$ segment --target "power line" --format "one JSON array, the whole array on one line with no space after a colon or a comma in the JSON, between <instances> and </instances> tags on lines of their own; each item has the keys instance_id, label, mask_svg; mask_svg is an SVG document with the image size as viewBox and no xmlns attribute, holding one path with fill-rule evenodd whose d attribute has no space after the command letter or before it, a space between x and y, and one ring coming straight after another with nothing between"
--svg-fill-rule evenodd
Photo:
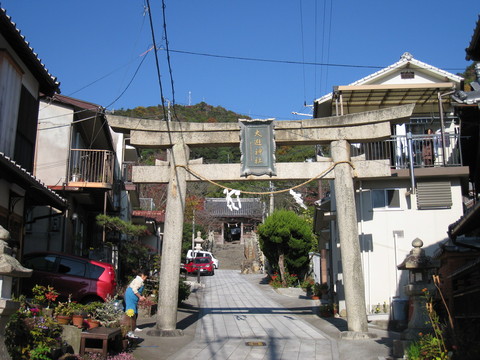
<instances>
[{"instance_id":1,"label":"power line","mask_svg":"<svg viewBox=\"0 0 480 360\"><path fill-rule=\"evenodd\" d=\"M264 62L279 63L301 65L310 65L317 66L338 67L359 68L382 69L386 66L368 65L342 64L328 63L308 62L289 60L282 60L272 59L256 58L233 56L204 53L194 52L190 51L169 49L169 52L200 56L238 60ZM444 70L466 70L463 68L441 68ZM161 48L157 49L165 51L166 49Z\"/></svg>"},{"instance_id":2,"label":"power line","mask_svg":"<svg viewBox=\"0 0 480 360\"><path fill-rule=\"evenodd\" d=\"M166 18L166 14L165 10L166 6L164 0L162 0L162 13L163 21L164 35L167 58L167 61L170 78L171 87L172 95L172 102L174 106L175 104L175 94L173 76L171 65L170 57L169 44L167 31Z\"/></svg>"},{"instance_id":3,"label":"power line","mask_svg":"<svg viewBox=\"0 0 480 360\"><path fill-rule=\"evenodd\" d=\"M108 105L104 108L108 108L118 101L124 94L128 89L133 82L140 69L148 54L148 51L143 57L140 63L134 73L131 79L123 91Z\"/></svg>"},{"instance_id":4,"label":"power line","mask_svg":"<svg viewBox=\"0 0 480 360\"><path fill-rule=\"evenodd\" d=\"M158 50L155 38L155 33L153 23L151 8L150 4L150 0L146 0L148 9L148 13L149 17L150 27L154 50L155 57L155 61L157 76L158 85L159 85L161 99L162 109L164 115L164 119L167 119L167 116L165 108L165 99L163 93L163 88L161 80L161 75L159 62L158 55Z\"/></svg>"}]
</instances>

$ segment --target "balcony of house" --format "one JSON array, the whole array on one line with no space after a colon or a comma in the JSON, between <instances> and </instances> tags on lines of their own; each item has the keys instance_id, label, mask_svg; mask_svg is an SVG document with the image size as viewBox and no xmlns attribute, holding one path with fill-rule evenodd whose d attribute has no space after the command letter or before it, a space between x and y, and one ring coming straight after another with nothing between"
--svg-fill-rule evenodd
<instances>
[{"instance_id":1,"label":"balcony of house","mask_svg":"<svg viewBox=\"0 0 480 360\"><path fill-rule=\"evenodd\" d=\"M351 157L359 157L368 160L389 160L392 171L395 170L410 169L411 164L416 169L429 169L453 167L463 167L461 147L461 143L459 134L446 134L416 135L400 135L392 136L388 139L383 141L351 145Z\"/></svg>"},{"instance_id":2,"label":"balcony of house","mask_svg":"<svg viewBox=\"0 0 480 360\"><path fill-rule=\"evenodd\" d=\"M71 149L70 154L68 180L68 186L71 187L97 188L108 189L112 189L114 181L114 162L115 156L113 151L103 150L77 149Z\"/></svg>"}]
</instances>

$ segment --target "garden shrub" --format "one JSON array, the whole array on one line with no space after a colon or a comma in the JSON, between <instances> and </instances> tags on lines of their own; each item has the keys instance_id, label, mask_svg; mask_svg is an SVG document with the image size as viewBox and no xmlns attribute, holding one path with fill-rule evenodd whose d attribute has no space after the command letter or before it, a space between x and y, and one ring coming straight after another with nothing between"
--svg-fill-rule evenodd
<instances>
[{"instance_id":1,"label":"garden shrub","mask_svg":"<svg viewBox=\"0 0 480 360\"><path fill-rule=\"evenodd\" d=\"M277 210L264 221L258 228L258 232L261 249L268 260L274 272L279 273L283 286L286 286L290 276L289 274L295 274L302 279L308 270L309 262L309 254L315 242L315 237L313 233L311 225L304 219L292 211L282 210Z\"/></svg>"}]
</instances>

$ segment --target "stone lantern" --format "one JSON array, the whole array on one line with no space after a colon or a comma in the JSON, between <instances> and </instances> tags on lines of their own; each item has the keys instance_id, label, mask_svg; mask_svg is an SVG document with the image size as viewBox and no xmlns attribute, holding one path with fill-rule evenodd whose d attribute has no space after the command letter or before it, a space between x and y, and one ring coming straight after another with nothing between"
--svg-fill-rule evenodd
<instances>
[{"instance_id":1,"label":"stone lantern","mask_svg":"<svg viewBox=\"0 0 480 360\"><path fill-rule=\"evenodd\" d=\"M416 238L412 243L413 248L402 263L396 267L400 270L409 270L409 283L404 287L405 291L413 305L413 311L407 329L402 332L401 337L402 348L405 349L406 344L411 341L418 339L420 333L427 333L432 330L426 308L426 304L425 289L431 293L436 289L431 280L431 273L433 269L438 268L437 262L430 257L425 255L425 251L422 249L423 243L422 239ZM394 352L397 356L399 354L394 348Z\"/></svg>"},{"instance_id":2,"label":"stone lantern","mask_svg":"<svg viewBox=\"0 0 480 360\"><path fill-rule=\"evenodd\" d=\"M205 240L201 238L201 232L199 231L197 232L197 236L194 240L195 246L194 250L202 250L202 245L205 241Z\"/></svg>"},{"instance_id":3,"label":"stone lantern","mask_svg":"<svg viewBox=\"0 0 480 360\"><path fill-rule=\"evenodd\" d=\"M4 343L5 328L11 314L12 314L18 309L19 303L11 300L12 278L15 277L30 277L32 273L31 269L24 268L15 258L11 256L12 251L7 243L11 234L0 225L0 359L10 359Z\"/></svg>"}]
</instances>

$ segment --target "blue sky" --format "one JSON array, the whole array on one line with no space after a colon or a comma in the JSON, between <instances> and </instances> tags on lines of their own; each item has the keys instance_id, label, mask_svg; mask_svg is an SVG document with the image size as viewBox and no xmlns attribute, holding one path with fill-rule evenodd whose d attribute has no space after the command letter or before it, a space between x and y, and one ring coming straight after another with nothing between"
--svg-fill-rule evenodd
<instances>
[{"instance_id":1,"label":"blue sky","mask_svg":"<svg viewBox=\"0 0 480 360\"><path fill-rule=\"evenodd\" d=\"M469 45L480 11L479 0L440 1L436 0L411 1L335 0L166 0L165 16L173 83L173 93L167 61L161 0L150 0L156 42L159 47L158 58L164 97L181 105L195 104L202 101L256 118L297 119L304 118L291 112L308 113L304 105L331 91L332 86L348 84L395 62L407 51L419 60L453 73L462 72L470 63L465 60L465 48ZM153 42L148 15L144 11L145 0L0 0L1 7L5 9L52 75L60 81L62 94L98 104L111 110L161 104L160 89L152 46ZM330 64L315 65L301 63Z\"/></svg>"}]
</instances>

